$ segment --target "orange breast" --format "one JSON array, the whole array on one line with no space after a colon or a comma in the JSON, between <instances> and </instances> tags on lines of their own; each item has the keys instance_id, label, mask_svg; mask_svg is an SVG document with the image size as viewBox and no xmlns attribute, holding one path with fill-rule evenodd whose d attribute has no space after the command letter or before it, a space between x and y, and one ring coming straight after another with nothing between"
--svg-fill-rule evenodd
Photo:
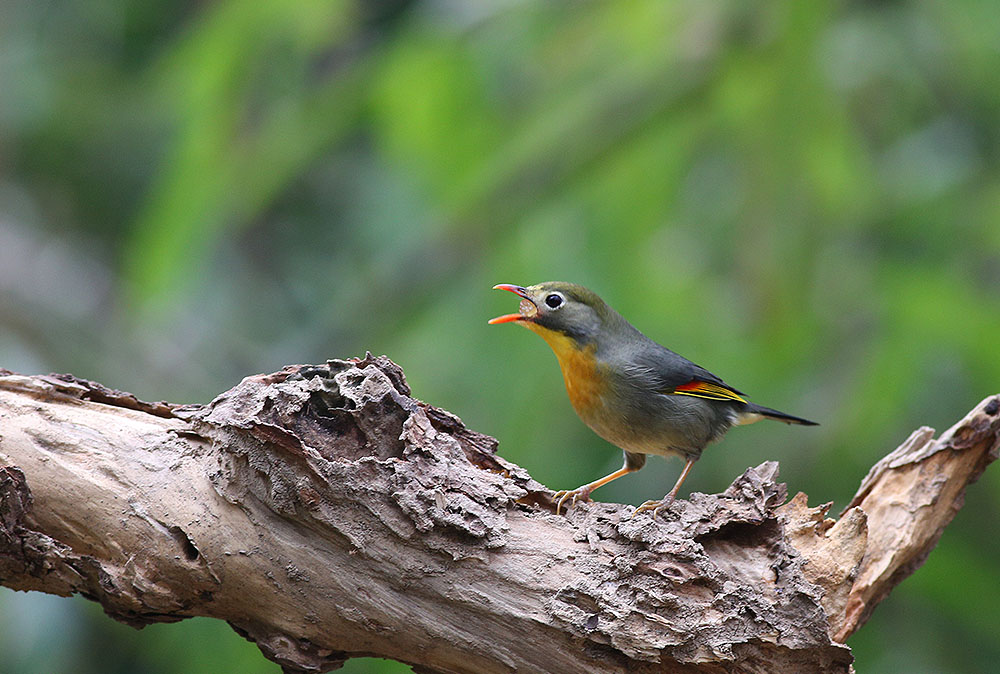
<instances>
[{"instance_id":1,"label":"orange breast","mask_svg":"<svg viewBox=\"0 0 1000 674\"><path fill-rule=\"evenodd\" d=\"M568 395L573 407L582 418L589 423L589 417L602 403L603 381L598 370L596 360L594 356L595 348L592 344L581 349L573 339L560 333L548 330L536 324L528 323L527 327L542 336L552 349L559 361Z\"/></svg>"},{"instance_id":2,"label":"orange breast","mask_svg":"<svg viewBox=\"0 0 1000 674\"><path fill-rule=\"evenodd\" d=\"M602 386L598 374L592 348L581 350L575 350L558 357L560 363L568 395L573 406L584 418L601 403Z\"/></svg>"}]
</instances>

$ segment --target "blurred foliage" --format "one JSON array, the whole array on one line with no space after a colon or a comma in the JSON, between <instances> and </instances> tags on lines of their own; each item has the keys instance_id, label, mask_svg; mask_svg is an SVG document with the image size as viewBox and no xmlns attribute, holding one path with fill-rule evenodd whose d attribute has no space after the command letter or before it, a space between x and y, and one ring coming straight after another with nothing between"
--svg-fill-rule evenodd
<instances>
[{"instance_id":1,"label":"blurred foliage","mask_svg":"<svg viewBox=\"0 0 1000 674\"><path fill-rule=\"evenodd\" d=\"M69 371L150 398L202 403L250 373L374 351L403 364L416 395L460 414L470 426L501 438L501 452L556 488L573 487L619 465L620 454L589 432L570 412L553 358L540 339L512 328L487 328L487 318L512 310L511 297L488 290L496 282L577 281L593 287L649 335L710 368L761 402L823 422L817 430L762 424L738 430L704 456L686 487L717 491L749 465L778 458L791 489L844 505L868 467L922 423L942 430L1000 385L1000 98L995 7L984 1L851 3L406 1L164 2L8 0L0 11L0 364L24 372ZM993 672L1000 650L992 627L1000 622L1000 545L980 524L1000 519L1000 481L995 470L969 492L968 503L931 557L851 642L863 671ZM4 592L0 593L0 648L9 672L277 672L223 624L203 619L133 631L109 621L87 602ZM662 495L680 466L654 459L645 470L599 491L599 498L635 503ZM403 665L358 659L344 671L400 672Z\"/></svg>"}]
</instances>

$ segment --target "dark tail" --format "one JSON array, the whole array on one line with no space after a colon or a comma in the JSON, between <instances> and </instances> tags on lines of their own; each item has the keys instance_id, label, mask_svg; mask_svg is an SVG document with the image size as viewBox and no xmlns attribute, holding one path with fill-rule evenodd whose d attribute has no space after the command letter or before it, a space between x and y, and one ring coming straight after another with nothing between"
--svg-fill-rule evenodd
<instances>
[{"instance_id":1,"label":"dark tail","mask_svg":"<svg viewBox=\"0 0 1000 674\"><path fill-rule=\"evenodd\" d=\"M791 415L769 408L752 403L748 403L748 412L762 415L765 417L790 424L809 425L819 425L818 423L802 418Z\"/></svg>"}]
</instances>

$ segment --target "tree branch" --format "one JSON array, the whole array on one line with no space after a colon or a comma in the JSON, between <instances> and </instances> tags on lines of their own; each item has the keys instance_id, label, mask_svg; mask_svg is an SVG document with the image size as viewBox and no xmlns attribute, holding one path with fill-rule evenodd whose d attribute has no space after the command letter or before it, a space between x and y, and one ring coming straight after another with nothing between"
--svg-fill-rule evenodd
<instances>
[{"instance_id":1,"label":"tree branch","mask_svg":"<svg viewBox=\"0 0 1000 674\"><path fill-rule=\"evenodd\" d=\"M840 521L825 519L829 504L810 509L803 493L788 501L774 462L748 470L723 493L677 501L658 522L615 503L586 503L556 517L549 490L495 453L496 440L467 429L456 416L411 398L401 370L385 357L366 357L247 378L205 407L152 403L70 376L27 377L0 370L0 581L7 587L66 595L78 593L101 603L108 615L135 626L201 615L224 619L290 673L334 670L349 657L376 655L410 663L420 672L848 672L853 658L844 642L894 586L921 564L963 502L964 490L997 455L1000 397L989 398L935 442L924 428L874 467Z\"/></svg>"}]
</instances>

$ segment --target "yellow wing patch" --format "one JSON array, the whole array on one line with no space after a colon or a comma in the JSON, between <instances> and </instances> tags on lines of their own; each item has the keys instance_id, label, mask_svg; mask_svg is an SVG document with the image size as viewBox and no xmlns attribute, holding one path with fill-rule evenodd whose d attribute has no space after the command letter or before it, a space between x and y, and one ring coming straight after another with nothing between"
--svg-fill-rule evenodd
<instances>
[{"instance_id":1,"label":"yellow wing patch","mask_svg":"<svg viewBox=\"0 0 1000 674\"><path fill-rule=\"evenodd\" d=\"M680 395L687 395L711 400L726 401L734 401L746 403L746 400L734 391L724 386L704 381L694 380L686 384L677 387L669 393Z\"/></svg>"}]
</instances>

